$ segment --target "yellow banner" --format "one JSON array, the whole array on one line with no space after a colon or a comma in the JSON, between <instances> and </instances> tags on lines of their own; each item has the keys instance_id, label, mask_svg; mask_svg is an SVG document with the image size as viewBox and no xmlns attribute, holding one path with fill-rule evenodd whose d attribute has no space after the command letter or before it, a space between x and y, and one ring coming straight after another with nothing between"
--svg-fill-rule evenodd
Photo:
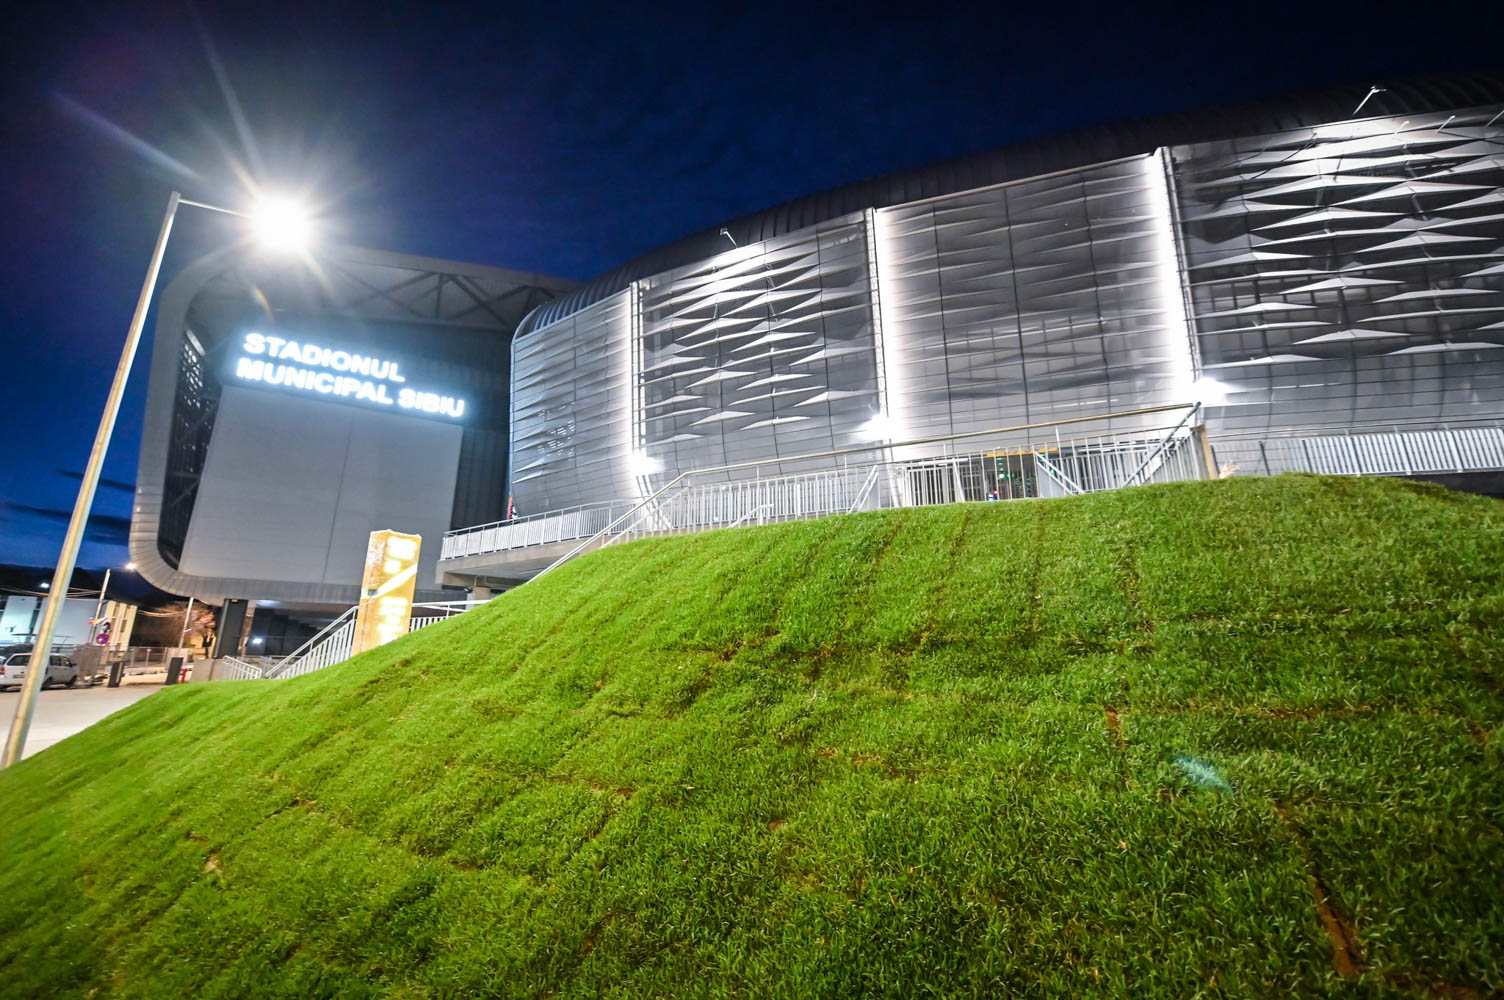
<instances>
[{"instance_id":1,"label":"yellow banner","mask_svg":"<svg viewBox=\"0 0 1504 1000\"><path fill-rule=\"evenodd\" d=\"M352 655L371 649L404 635L409 630L422 536L381 529L370 534L352 650Z\"/></svg>"}]
</instances>

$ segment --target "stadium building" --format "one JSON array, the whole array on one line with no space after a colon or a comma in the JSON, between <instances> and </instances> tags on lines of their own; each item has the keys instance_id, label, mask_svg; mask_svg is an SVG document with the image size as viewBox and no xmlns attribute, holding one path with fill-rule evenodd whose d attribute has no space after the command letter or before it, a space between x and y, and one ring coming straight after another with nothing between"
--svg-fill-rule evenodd
<instances>
[{"instance_id":1,"label":"stadium building","mask_svg":"<svg viewBox=\"0 0 1504 1000\"><path fill-rule=\"evenodd\" d=\"M153 584L185 595L335 606L352 604L366 532L387 527L424 534L429 587L506 587L657 496L659 526L745 523L765 516L863 508L916 489L932 501L1059 494L1097 483L1149 481L1175 442L1194 429L1199 472L1266 474L1288 470L1496 477L1504 453L1504 78L1470 77L1331 92L1122 124L1030 143L842 187L706 230L579 285L485 268L349 250L324 256L320 275L220 254L179 275L160 306L131 552Z\"/></svg>"}]
</instances>

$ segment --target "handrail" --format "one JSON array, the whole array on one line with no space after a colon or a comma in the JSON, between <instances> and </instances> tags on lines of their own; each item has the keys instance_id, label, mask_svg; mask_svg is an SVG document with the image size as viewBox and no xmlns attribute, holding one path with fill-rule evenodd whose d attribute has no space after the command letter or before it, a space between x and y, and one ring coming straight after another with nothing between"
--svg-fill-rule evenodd
<instances>
[{"instance_id":1,"label":"handrail","mask_svg":"<svg viewBox=\"0 0 1504 1000\"><path fill-rule=\"evenodd\" d=\"M598 501L506 519L446 531L443 537L447 538L476 531L506 526L523 524L542 519L557 517L582 511L608 508L615 505L631 503L629 498L607 501Z\"/></svg>"},{"instance_id":2,"label":"handrail","mask_svg":"<svg viewBox=\"0 0 1504 1000\"><path fill-rule=\"evenodd\" d=\"M568 552L551 563L534 576L534 580L546 574L578 554L593 543L611 532L615 527L656 501L670 489L694 473L691 471L679 473L676 477L649 497L615 519L591 537L586 539Z\"/></svg>"},{"instance_id":3,"label":"handrail","mask_svg":"<svg viewBox=\"0 0 1504 1000\"><path fill-rule=\"evenodd\" d=\"M881 466L874 464L862 486L859 490L855 499L848 509L847 513L853 513L860 509L866 502L879 477Z\"/></svg>"},{"instance_id":4,"label":"handrail","mask_svg":"<svg viewBox=\"0 0 1504 1000\"><path fill-rule=\"evenodd\" d=\"M343 624L347 618L352 617L358 609L357 605L349 608L294 651L265 671L265 676L269 677L274 676L289 664L307 653L313 647Z\"/></svg>"},{"instance_id":5,"label":"handrail","mask_svg":"<svg viewBox=\"0 0 1504 1000\"><path fill-rule=\"evenodd\" d=\"M738 527L749 518L762 512L773 509L773 504L769 503L765 503L748 511L731 523L726 527Z\"/></svg>"},{"instance_id":6,"label":"handrail","mask_svg":"<svg viewBox=\"0 0 1504 1000\"><path fill-rule=\"evenodd\" d=\"M1202 409L1199 401L1188 414L1162 439L1157 447L1148 455L1134 472L1125 480L1125 485L1134 485L1137 479L1155 458L1165 452L1169 444L1192 417L1198 415Z\"/></svg>"},{"instance_id":7,"label":"handrail","mask_svg":"<svg viewBox=\"0 0 1504 1000\"><path fill-rule=\"evenodd\" d=\"M619 525L659 499L669 490L690 477L772 465L792 464L797 462L880 450L884 451L969 438L1085 423L1185 409L1199 409L1199 403L1181 403L1095 415L1024 424L885 444L879 443L824 452L741 462L716 467L682 471L656 492L549 564L524 584L545 575L607 536Z\"/></svg>"},{"instance_id":8,"label":"handrail","mask_svg":"<svg viewBox=\"0 0 1504 1000\"><path fill-rule=\"evenodd\" d=\"M1082 486L1040 452L1033 452L1033 458L1037 467L1044 470L1049 477L1062 487L1066 489L1069 495L1080 495L1086 492Z\"/></svg>"},{"instance_id":9,"label":"handrail","mask_svg":"<svg viewBox=\"0 0 1504 1000\"><path fill-rule=\"evenodd\" d=\"M237 657L226 656L221 658L235 675L237 679L265 679L265 672L256 665Z\"/></svg>"}]
</instances>

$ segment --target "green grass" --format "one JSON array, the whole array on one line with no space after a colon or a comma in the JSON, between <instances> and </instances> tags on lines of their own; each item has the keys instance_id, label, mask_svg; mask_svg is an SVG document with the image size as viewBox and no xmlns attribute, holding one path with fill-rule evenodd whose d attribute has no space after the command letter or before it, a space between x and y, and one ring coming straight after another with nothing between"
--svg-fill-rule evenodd
<instances>
[{"instance_id":1,"label":"green grass","mask_svg":"<svg viewBox=\"0 0 1504 1000\"><path fill-rule=\"evenodd\" d=\"M0 775L0 994L7 997L954 996L1286 997L1481 996L1504 994L1504 503L1399 481L1283 477L1158 486L1074 499L927 508L647 541L601 551L471 613L317 674L285 682L194 685L163 691ZM1350 958L1356 977L1339 975L1317 895Z\"/></svg>"}]
</instances>

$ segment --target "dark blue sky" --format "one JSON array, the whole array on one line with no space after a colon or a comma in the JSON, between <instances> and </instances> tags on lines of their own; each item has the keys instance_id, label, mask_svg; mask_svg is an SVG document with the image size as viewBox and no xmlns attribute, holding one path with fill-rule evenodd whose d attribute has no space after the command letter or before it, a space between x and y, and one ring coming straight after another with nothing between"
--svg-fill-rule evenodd
<instances>
[{"instance_id":1,"label":"dark blue sky","mask_svg":"<svg viewBox=\"0 0 1504 1000\"><path fill-rule=\"evenodd\" d=\"M305 188L322 204L332 236L352 243L583 278L705 226L830 186L1041 135L1128 117L1331 85L1500 68L1498 2L1454 3L1107 5L1038 2L835 6L591 4L345 6L267 3L51 4L6 27L0 189L7 235L0 257L0 333L5 351L6 454L0 464L0 562L52 562L169 190L224 204L243 201L242 170L269 187ZM144 395L144 364L138 360L81 565L122 563ZM163 275L235 234L226 221L183 213ZM245 113L239 127L216 76L206 37Z\"/></svg>"}]
</instances>

